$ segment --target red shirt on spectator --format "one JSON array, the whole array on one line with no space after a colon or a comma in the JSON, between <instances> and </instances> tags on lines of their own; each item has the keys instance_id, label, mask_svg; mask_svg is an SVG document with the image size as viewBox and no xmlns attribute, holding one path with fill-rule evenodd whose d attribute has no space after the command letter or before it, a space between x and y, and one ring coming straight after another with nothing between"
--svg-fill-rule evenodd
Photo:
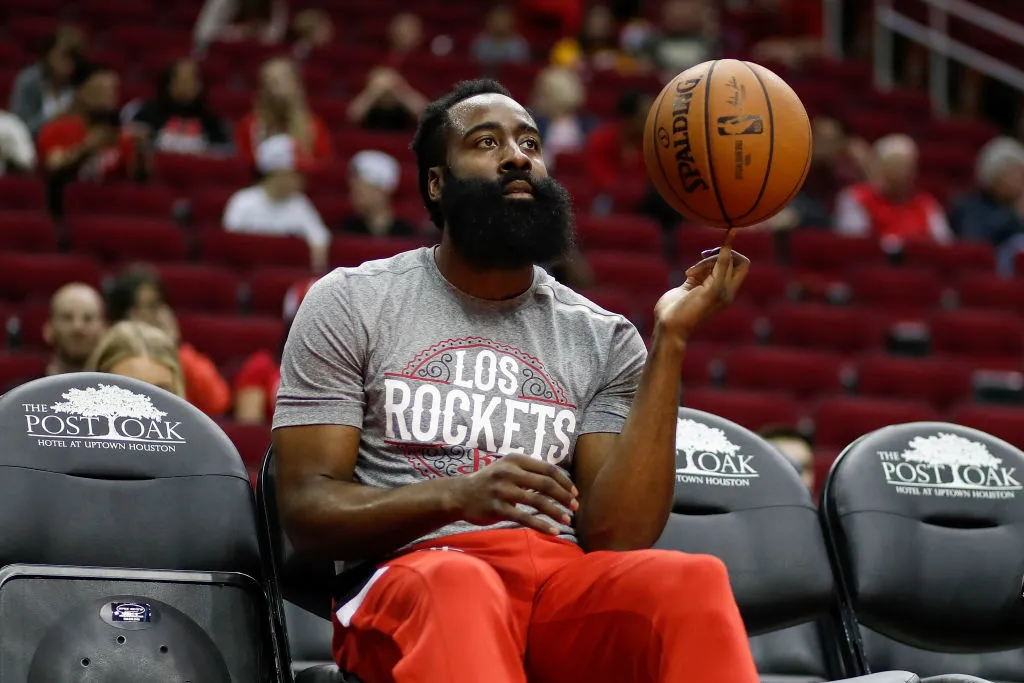
<instances>
[{"instance_id":1,"label":"red shirt on spectator","mask_svg":"<svg viewBox=\"0 0 1024 683\"><path fill-rule=\"evenodd\" d=\"M136 153L135 140L126 132L122 130L117 144L100 150L80 167L78 177L84 180L101 180L127 177L133 169ZM88 129L84 119L76 114L69 114L53 120L43 126L39 133L37 144L39 158L44 162L53 151L77 148L86 140Z\"/></svg>"},{"instance_id":2,"label":"red shirt on spectator","mask_svg":"<svg viewBox=\"0 0 1024 683\"><path fill-rule=\"evenodd\" d=\"M236 130L236 146L238 154L250 164L254 163L254 151L261 141L267 137L262 125L257 116L253 111L243 117ZM299 155L307 160L322 160L332 158L332 142L330 133L324 123L317 116L311 116L312 151L309 155Z\"/></svg>"},{"instance_id":3,"label":"red shirt on spectator","mask_svg":"<svg viewBox=\"0 0 1024 683\"><path fill-rule=\"evenodd\" d=\"M882 238L894 238L899 240L916 239L927 239L939 242L952 241L952 235L942 207L928 192L916 191L904 201L896 202L883 194L871 183L864 182L847 187L839 196L836 203L836 226L840 233L856 236L873 235Z\"/></svg>"},{"instance_id":4,"label":"red shirt on spectator","mask_svg":"<svg viewBox=\"0 0 1024 683\"><path fill-rule=\"evenodd\" d=\"M230 389L210 358L200 353L189 344L180 344L179 349L179 356L185 381L186 393L186 400L209 416L216 416L223 414L230 407L231 399Z\"/></svg>"},{"instance_id":5,"label":"red shirt on spectator","mask_svg":"<svg viewBox=\"0 0 1024 683\"><path fill-rule=\"evenodd\" d=\"M251 388L263 390L266 402L265 413L267 420L273 415L278 387L280 380L280 372L278 364L269 350L262 350L254 353L246 360L237 374L234 381L234 390L236 394L242 390Z\"/></svg>"},{"instance_id":6,"label":"red shirt on spectator","mask_svg":"<svg viewBox=\"0 0 1024 683\"><path fill-rule=\"evenodd\" d=\"M647 176L644 164L641 144L629 145L623 142L623 123L614 122L603 125L592 132L587 142L585 152L587 173L594 187L600 193L611 194L614 198L616 208L620 210L632 210L642 198L647 186Z\"/></svg>"}]
</instances>

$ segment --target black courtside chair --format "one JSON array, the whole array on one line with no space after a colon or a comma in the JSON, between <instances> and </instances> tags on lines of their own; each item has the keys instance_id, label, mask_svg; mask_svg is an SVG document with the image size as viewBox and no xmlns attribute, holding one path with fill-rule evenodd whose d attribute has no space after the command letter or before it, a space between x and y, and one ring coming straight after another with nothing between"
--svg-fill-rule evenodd
<instances>
[{"instance_id":1,"label":"black courtside chair","mask_svg":"<svg viewBox=\"0 0 1024 683\"><path fill-rule=\"evenodd\" d=\"M275 647L269 600L264 588L254 500L245 467L229 439L208 417L179 397L145 383L111 374L71 373L31 381L0 396L0 622L0 681L7 683L57 683L149 681L211 683L271 682L281 680L281 659Z\"/></svg>"},{"instance_id":2,"label":"black courtside chair","mask_svg":"<svg viewBox=\"0 0 1024 683\"><path fill-rule=\"evenodd\" d=\"M1019 595L1024 557L1024 453L1008 443L980 431L949 423L925 422L889 426L863 436L847 448L836 461L823 487L821 512L851 634L851 655L863 672L898 666L941 680L954 680L942 674L953 671L1000 683L1024 683L1024 602Z\"/></svg>"}]
</instances>

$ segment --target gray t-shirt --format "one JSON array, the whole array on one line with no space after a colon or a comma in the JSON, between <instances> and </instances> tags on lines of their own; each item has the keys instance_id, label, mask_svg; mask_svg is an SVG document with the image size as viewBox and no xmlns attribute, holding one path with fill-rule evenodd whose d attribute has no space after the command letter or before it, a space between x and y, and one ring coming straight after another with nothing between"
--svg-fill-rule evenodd
<instances>
[{"instance_id":1,"label":"gray t-shirt","mask_svg":"<svg viewBox=\"0 0 1024 683\"><path fill-rule=\"evenodd\" d=\"M634 398L647 351L633 324L621 316L603 310L535 266L533 285L517 298L498 302L479 299L461 292L444 279L437 267L432 248L423 248L352 268L340 268L318 280L302 302L285 346L273 428L323 424L348 425L362 429L354 481L371 487L394 488L441 477L470 474L507 454L523 453L570 470L576 438L583 433L620 432ZM419 540L480 529L466 522L455 522ZM573 528L559 524L562 537L576 541ZM510 521L489 528L515 527Z\"/></svg>"}]
</instances>

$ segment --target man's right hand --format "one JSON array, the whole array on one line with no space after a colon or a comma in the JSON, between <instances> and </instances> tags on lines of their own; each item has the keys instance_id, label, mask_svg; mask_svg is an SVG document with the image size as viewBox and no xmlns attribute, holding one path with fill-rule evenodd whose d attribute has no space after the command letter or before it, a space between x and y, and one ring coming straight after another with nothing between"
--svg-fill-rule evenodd
<instances>
[{"instance_id":1,"label":"man's right hand","mask_svg":"<svg viewBox=\"0 0 1024 683\"><path fill-rule=\"evenodd\" d=\"M470 475L451 478L452 501L461 519L481 527L503 521L512 521L546 534L558 535L558 529L530 512L518 508L516 504L525 504L555 520L570 524L571 517L555 504L555 500L573 512L578 508L578 491L563 469L523 455L508 455Z\"/></svg>"}]
</instances>

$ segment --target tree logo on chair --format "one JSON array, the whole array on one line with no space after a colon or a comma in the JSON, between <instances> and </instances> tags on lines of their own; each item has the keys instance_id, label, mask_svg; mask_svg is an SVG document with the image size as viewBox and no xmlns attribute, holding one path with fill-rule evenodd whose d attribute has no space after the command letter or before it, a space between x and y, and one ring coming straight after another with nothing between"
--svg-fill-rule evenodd
<instances>
[{"instance_id":1,"label":"tree logo on chair","mask_svg":"<svg viewBox=\"0 0 1024 683\"><path fill-rule=\"evenodd\" d=\"M729 440L724 431L690 419L677 419L676 438L677 466L676 477L677 483L689 483L719 486L745 487L750 486L751 480L760 476L751 464L753 456L739 454L740 447Z\"/></svg>"},{"instance_id":2,"label":"tree logo on chair","mask_svg":"<svg viewBox=\"0 0 1024 683\"><path fill-rule=\"evenodd\" d=\"M901 452L879 451L884 476L887 483L896 487L897 493L905 495L994 499L1015 497L1015 492L1024 488L1016 478L1015 467L1005 467L1002 459L992 454L986 445L952 433L941 433L931 436L917 436L910 440L907 448Z\"/></svg>"},{"instance_id":3,"label":"tree logo on chair","mask_svg":"<svg viewBox=\"0 0 1024 683\"><path fill-rule=\"evenodd\" d=\"M177 444L187 443L180 433L181 421L166 421L167 413L156 408L149 397L115 385L100 384L95 387L69 389L61 395L64 401L51 404L25 404L27 435L38 438L38 445L42 447L101 449L152 452L174 452Z\"/></svg>"}]
</instances>

